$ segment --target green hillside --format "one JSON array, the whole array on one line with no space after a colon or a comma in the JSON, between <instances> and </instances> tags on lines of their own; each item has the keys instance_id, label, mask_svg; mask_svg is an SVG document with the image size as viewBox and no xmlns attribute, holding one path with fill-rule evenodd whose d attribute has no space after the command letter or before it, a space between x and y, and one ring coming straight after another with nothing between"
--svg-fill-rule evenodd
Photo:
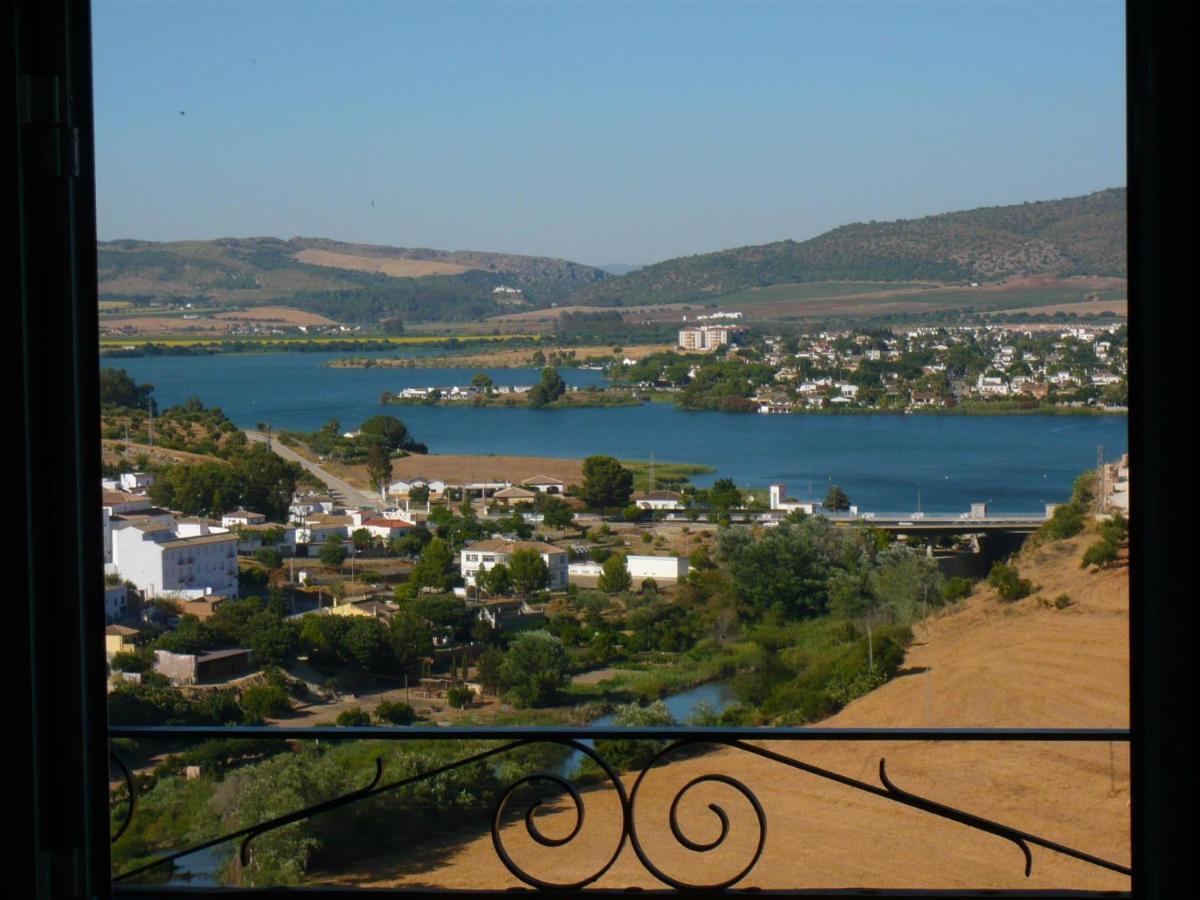
<instances>
[{"instance_id":1,"label":"green hillside","mask_svg":"<svg viewBox=\"0 0 1200 900\"><path fill-rule=\"evenodd\" d=\"M582 287L566 301L574 305L621 306L660 303L704 301L752 288L823 281L933 282L983 282L1028 275L1126 276L1126 189L1115 188L1075 198L948 213L911 220L846 225L804 242L784 241L674 259L647 266L629 274Z\"/></svg>"},{"instance_id":2,"label":"green hillside","mask_svg":"<svg viewBox=\"0 0 1200 900\"><path fill-rule=\"evenodd\" d=\"M448 321L478 319L516 306L548 306L584 286L612 277L601 270L565 260L471 251L444 251L348 244L322 239L247 238L162 243L126 240L98 244L98 271L101 302L125 301L137 307L186 302L244 307L277 304L313 311L343 322L374 322L387 315L411 320ZM334 258L368 264L407 260L419 271L419 261L440 265L454 273L407 277L315 264L296 259L304 251L320 251ZM494 295L494 287L518 288L520 295Z\"/></svg>"}]
</instances>

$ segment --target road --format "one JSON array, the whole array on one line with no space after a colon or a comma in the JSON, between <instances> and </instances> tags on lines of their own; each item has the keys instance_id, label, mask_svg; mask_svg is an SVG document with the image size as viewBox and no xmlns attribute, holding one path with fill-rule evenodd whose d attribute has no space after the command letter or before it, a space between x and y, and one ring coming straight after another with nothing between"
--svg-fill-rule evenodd
<instances>
[{"instance_id":1,"label":"road","mask_svg":"<svg viewBox=\"0 0 1200 900\"><path fill-rule=\"evenodd\" d=\"M285 446L281 445L277 439L270 442L271 450L284 459L297 463L324 483L328 488L335 501L344 506L355 507L362 505L380 506L380 497L372 492L361 490ZM249 441L263 442L267 441L267 436L261 432L247 430L246 434Z\"/></svg>"}]
</instances>

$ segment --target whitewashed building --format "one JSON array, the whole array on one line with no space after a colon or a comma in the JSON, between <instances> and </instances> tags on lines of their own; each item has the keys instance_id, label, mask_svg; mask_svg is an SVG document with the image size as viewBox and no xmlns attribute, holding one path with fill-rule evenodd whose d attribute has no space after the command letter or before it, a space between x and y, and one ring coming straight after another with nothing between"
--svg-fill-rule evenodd
<instances>
[{"instance_id":1,"label":"whitewashed building","mask_svg":"<svg viewBox=\"0 0 1200 900\"><path fill-rule=\"evenodd\" d=\"M237 535L226 531L184 537L168 526L156 524L139 524L113 531L113 548L114 566L120 577L131 582L148 596L175 595L191 599L209 594L219 594L231 597L238 596Z\"/></svg>"},{"instance_id":2,"label":"whitewashed building","mask_svg":"<svg viewBox=\"0 0 1200 900\"><path fill-rule=\"evenodd\" d=\"M475 585L475 577L478 572L487 570L498 564L510 565L511 557L516 550L527 549L536 550L549 569L549 589L554 590L566 589L569 578L569 555L566 550L545 542L531 541L485 540L469 545L460 551L460 567L464 580L470 585Z\"/></svg>"}]
</instances>

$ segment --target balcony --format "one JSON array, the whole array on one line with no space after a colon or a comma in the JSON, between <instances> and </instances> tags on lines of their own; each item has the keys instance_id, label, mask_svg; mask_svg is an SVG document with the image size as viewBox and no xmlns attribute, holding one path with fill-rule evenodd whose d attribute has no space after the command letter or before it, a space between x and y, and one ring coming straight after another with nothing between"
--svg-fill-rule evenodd
<instances>
[{"instance_id":1,"label":"balcony","mask_svg":"<svg viewBox=\"0 0 1200 900\"><path fill-rule=\"evenodd\" d=\"M989 890L1128 896L1132 874L1128 856L1128 729L381 728L113 727L113 886L121 895L280 885L327 888L609 890L728 890L816 891L852 887L879 893ZM1057 807L1065 790L1090 807L1087 816ZM1054 758L1055 779L1029 774L1031 761ZM176 758L153 774L148 759L169 750Z\"/></svg>"}]
</instances>

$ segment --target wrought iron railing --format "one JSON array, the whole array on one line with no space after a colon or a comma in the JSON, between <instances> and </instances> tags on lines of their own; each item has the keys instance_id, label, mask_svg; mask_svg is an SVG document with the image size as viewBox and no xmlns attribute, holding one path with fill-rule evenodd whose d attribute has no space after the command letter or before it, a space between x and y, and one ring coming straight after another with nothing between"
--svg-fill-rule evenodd
<instances>
[{"instance_id":1,"label":"wrought iron railing","mask_svg":"<svg viewBox=\"0 0 1200 900\"><path fill-rule=\"evenodd\" d=\"M173 851L114 874L116 892L151 890L157 894L173 890L160 884L146 888L136 882L139 876L216 845L238 840L241 865L250 863L254 839L275 830L534 745L554 744L590 758L615 792L621 813L614 853L596 862L584 877L553 881L552 873L532 873L517 863L506 848L502 832L517 789L543 782L569 797L574 809L574 826L563 838L545 835L534 818L545 799L534 799L521 816L529 839L545 848L568 846L581 833L587 805L581 790L560 772L544 771L520 776L500 792L490 815L491 839L498 859L520 882L543 891L582 891L608 873L629 844L644 869L668 888L681 891L719 891L736 887L760 863L767 835L768 817L763 804L745 783L727 772L712 772L694 777L675 793L669 809L669 830L679 846L700 854L721 847L730 833L730 817L718 803L707 804L720 826L716 837L706 841L690 839L680 821L681 802L694 787L707 783L724 785L740 794L752 809L758 833L750 860L733 875L715 882L691 881L670 875L655 863L638 833L638 794L649 771L674 756L690 755L703 746L728 748L771 761L786 769L802 772L1011 842L1020 852L1025 878L1033 872L1035 847L1131 878L1131 867L966 810L936 801L897 785L884 757L878 761L878 783L860 780L761 746L762 742L1080 742L1129 743L1129 729L1046 729L950 728L861 729L857 728L557 727L345 727L333 728L149 726L110 728L111 739L241 739L295 741L461 741L494 744L482 750L415 774L389 780L383 758L376 757L374 777L359 789ZM662 747L635 773L620 774L590 742L607 740L657 742ZM128 807L113 831L113 844L121 840L137 813L137 778L115 748L111 752L117 775L127 785ZM1065 891L1061 894L1115 896L1129 892ZM876 891L868 893L942 894L938 891ZM1006 892L981 889L990 896Z\"/></svg>"}]
</instances>

